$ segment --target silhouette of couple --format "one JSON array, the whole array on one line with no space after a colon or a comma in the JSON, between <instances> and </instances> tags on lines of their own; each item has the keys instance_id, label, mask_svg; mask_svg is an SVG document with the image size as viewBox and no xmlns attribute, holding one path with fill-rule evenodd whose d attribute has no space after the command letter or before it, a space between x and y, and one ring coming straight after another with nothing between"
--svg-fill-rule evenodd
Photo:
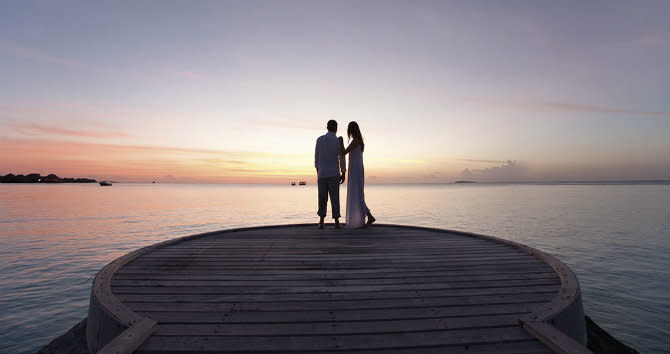
<instances>
[{"instance_id":1,"label":"silhouette of couple","mask_svg":"<svg viewBox=\"0 0 670 354\"><path fill-rule=\"evenodd\" d=\"M362 154L365 147L359 125L354 121L350 122L347 129L347 134L351 144L345 149L342 137L336 137L337 122L330 119L327 123L328 132L317 139L315 151L315 165L318 177L318 214L320 218L318 226L321 230L324 226L328 199L330 195L332 214L336 229L341 228L339 221L340 216L339 185L344 183L347 170L345 155L349 154L349 176L347 186L346 217L346 226L354 228L366 227L376 221L365 202L364 193L364 171ZM367 223L364 221L367 215Z\"/></svg>"}]
</instances>

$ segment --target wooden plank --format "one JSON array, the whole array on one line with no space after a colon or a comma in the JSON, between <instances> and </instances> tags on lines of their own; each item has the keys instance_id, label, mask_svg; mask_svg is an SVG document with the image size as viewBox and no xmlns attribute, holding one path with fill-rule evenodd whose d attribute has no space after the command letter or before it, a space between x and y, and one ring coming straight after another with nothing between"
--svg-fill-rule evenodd
<instances>
[{"instance_id":1,"label":"wooden plank","mask_svg":"<svg viewBox=\"0 0 670 354\"><path fill-rule=\"evenodd\" d=\"M485 286L497 286L496 284L505 283L512 285L524 284L526 282L546 281L560 284L560 279L556 276L543 274L539 276L531 276L511 278L507 277L487 277L483 279L463 277L458 278L450 277L412 277L377 279L363 279L345 280L324 278L303 280L302 279L260 280L249 279L245 280L226 280L208 279L204 280L192 279L173 280L169 279L112 279L112 288L133 286L146 287L259 287L290 286L358 286L391 285L412 284L433 283L448 284L455 287L460 287L464 285L470 285L474 287Z\"/></svg>"},{"instance_id":2,"label":"wooden plank","mask_svg":"<svg viewBox=\"0 0 670 354\"><path fill-rule=\"evenodd\" d=\"M359 354L381 354L385 353L402 354L433 354L456 353L479 354L501 353L522 354L551 354L555 353L536 339L531 339L518 341L486 344L473 344L469 343L457 345L439 346L428 346L405 348L394 348L378 350L379 349L349 351L341 348L337 350L299 351L302 354L344 353L349 352ZM171 353L164 350L156 351L149 351L145 349L135 353L154 354ZM272 353L288 353L288 351L282 350L273 350ZM198 350L191 353L204 353ZM188 351L179 351L179 353L189 353Z\"/></svg>"},{"instance_id":3,"label":"wooden plank","mask_svg":"<svg viewBox=\"0 0 670 354\"><path fill-rule=\"evenodd\" d=\"M490 242L491 240L467 236L459 237L447 236L443 233L422 232L410 234L404 233L397 230L389 230L385 232L378 233L377 235L382 237L374 237L372 233L362 232L356 232L350 233L342 232L330 233L330 235L325 235L322 233L310 231L302 235L294 233L284 234L275 230L269 233L255 235L247 232L237 237L230 235L223 237L218 237L215 235L209 235L208 237L195 240L190 240L180 243L180 245L191 245L210 244L220 242L231 244L238 242L257 243L261 244L266 240L276 241L278 243L294 240L302 240L317 239L325 243L336 243L341 242L361 244L382 243L402 243L410 240L418 242L425 241L439 241L444 243L473 242Z\"/></svg>"},{"instance_id":4,"label":"wooden plank","mask_svg":"<svg viewBox=\"0 0 670 354\"><path fill-rule=\"evenodd\" d=\"M467 275L519 274L528 273L555 273L551 268L545 265L541 265L520 269L517 267L499 267L491 266L454 270L435 268L426 269L421 267L391 269L385 268L372 268L353 270L322 269L310 270L308 269L296 270L289 269L285 270L255 270L251 272L247 270L236 270L214 271L210 272L189 270L162 272L151 269L139 269L130 271L126 269L121 269L115 273L115 277L122 277L127 275L186 276L241 276L245 277L266 276L270 277L281 276L305 276L309 275L329 277L366 277L393 276L407 274L422 274Z\"/></svg>"},{"instance_id":5,"label":"wooden plank","mask_svg":"<svg viewBox=\"0 0 670 354\"><path fill-rule=\"evenodd\" d=\"M530 286L498 288L452 289L434 289L417 291L405 289L396 291L382 291L357 293L353 292L287 293L282 294L261 292L253 294L247 293L225 294L116 294L124 303L137 302L242 302L285 301L327 301L350 300L409 298L420 296L423 298L438 297L471 296L506 295L534 293L546 293L548 298L555 294L559 286L555 285L547 286Z\"/></svg>"},{"instance_id":6,"label":"wooden plank","mask_svg":"<svg viewBox=\"0 0 670 354\"><path fill-rule=\"evenodd\" d=\"M241 245L234 248L228 247L205 246L190 248L176 248L172 247L156 250L151 253L154 255L164 255L166 256L184 254L225 254L242 256L245 255L255 255L267 252L271 254L275 254L280 255L289 253L293 254L310 256L331 254L336 255L345 255L354 256L366 254L372 252L380 254L392 254L400 252L411 253L453 254L455 250L461 250L466 253L480 253L488 249L503 252L519 252L520 250L512 248L508 246L493 244L489 246L484 244L465 246L460 246L456 245L446 246L438 243L434 244L427 244L423 246L412 245L412 249L404 249L400 247L378 245L358 246L351 246L347 247L341 246L328 246L320 244L318 240L306 241L318 244L318 246L309 248L301 247L297 244L286 245L285 247L272 246L256 247L252 245Z\"/></svg>"},{"instance_id":7,"label":"wooden plank","mask_svg":"<svg viewBox=\"0 0 670 354\"><path fill-rule=\"evenodd\" d=\"M434 272L429 273L425 272L384 273L376 275L364 274L342 274L329 276L324 274L309 274L301 275L293 274L285 275L281 274L275 275L254 274L242 275L193 274L189 275L171 274L117 274L113 277L113 281L126 280L177 280L192 281L201 280L224 281L272 282L288 280L328 280L347 281L354 280L372 282L399 279L411 279L415 281L422 280L426 281L435 280L468 281L526 279L551 278L559 279L556 274L548 269L543 271L528 273L502 273L500 272L480 274L463 274L463 272L438 273Z\"/></svg>"},{"instance_id":8,"label":"wooden plank","mask_svg":"<svg viewBox=\"0 0 670 354\"><path fill-rule=\"evenodd\" d=\"M501 327L493 331L486 329L467 329L448 331L433 331L399 332L392 335L386 334L366 334L323 336L152 336L137 352L150 351L182 351L195 350L203 352L211 351L224 352L257 351L276 351L278 347L283 351L324 350L337 350L343 348L354 350L376 349L381 350L399 347L449 345L462 345L462 343L491 344L503 342L510 342L531 339L529 334L519 327Z\"/></svg>"},{"instance_id":9,"label":"wooden plank","mask_svg":"<svg viewBox=\"0 0 670 354\"><path fill-rule=\"evenodd\" d=\"M397 257L420 255L433 256L458 256L460 251L465 255L495 253L517 254L521 256L530 256L522 251L503 246L467 248L451 247L443 249L436 245L432 247L416 248L401 250L394 248L385 249L374 247L362 249L332 249L334 248L324 249L321 248L302 251L288 248L287 249L271 248L256 251L245 247L239 250L231 250L210 248L206 249L196 249L187 251L183 251L168 249L161 251L155 251L148 254L148 256L158 258L186 256L201 256L218 257L225 256L233 258L246 258L263 256L272 257L286 257L295 256L301 258L321 258L326 257L361 258L373 255L392 258Z\"/></svg>"},{"instance_id":10,"label":"wooden plank","mask_svg":"<svg viewBox=\"0 0 670 354\"><path fill-rule=\"evenodd\" d=\"M141 274L145 273L166 274L211 274L215 275L254 274L340 274L353 273L357 274L370 273L419 272L417 271L430 272L461 272L465 273L475 271L496 271L505 272L545 271L548 269L545 265L524 263L515 263L511 264L464 265L429 266L393 267L368 267L364 268L344 267L333 267L327 268L314 266L292 267L258 267L254 268L244 267L231 267L218 269L178 267L137 267L117 272L120 274Z\"/></svg>"},{"instance_id":11,"label":"wooden plank","mask_svg":"<svg viewBox=\"0 0 670 354\"><path fill-rule=\"evenodd\" d=\"M294 238L307 237L315 238L320 237L327 239L331 239L335 236L342 238L356 237L360 241L362 235L367 236L371 239L375 240L379 238L369 237L376 235L387 235L391 238L395 236L404 239L409 236L410 237L422 238L441 237L451 240L459 240L471 238L469 234L464 234L460 232L452 232L443 229L429 230L426 229L402 230L396 225L390 225L386 227L376 225L373 229L352 229L348 230L346 227L338 230L328 227L324 229L310 228L299 228L282 226L278 229L271 230L267 229L266 232L259 232L252 230L246 230L242 233L236 234L226 231L225 234L217 235L209 235L208 239L196 240L188 240L188 242L194 242L216 240L231 238L244 238L248 239L272 237L273 236L282 239L286 236Z\"/></svg>"},{"instance_id":12,"label":"wooden plank","mask_svg":"<svg viewBox=\"0 0 670 354\"><path fill-rule=\"evenodd\" d=\"M306 301L244 302L214 303L125 303L135 311L148 312L152 311L179 312L189 312L195 315L198 312L219 311L223 308L228 308L234 304L236 311L296 311L329 310L372 309L385 308L392 312L396 308L402 308L456 306L468 306L498 304L550 302L552 297L550 293L529 293L523 294L451 297L375 299L370 300Z\"/></svg>"},{"instance_id":13,"label":"wooden plank","mask_svg":"<svg viewBox=\"0 0 670 354\"><path fill-rule=\"evenodd\" d=\"M223 311L188 312L182 311L147 311L141 312L162 324L169 323L276 323L309 322L358 321L372 321L396 319L436 318L449 317L461 317L483 315L510 314L518 314L531 311L540 303L521 302L517 303L484 304L469 306L423 306L395 308L391 310L386 308L320 310L312 310L298 311L294 310L278 311L240 311L234 306Z\"/></svg>"},{"instance_id":14,"label":"wooden plank","mask_svg":"<svg viewBox=\"0 0 670 354\"><path fill-rule=\"evenodd\" d=\"M227 265L223 264L209 265L185 262L180 262L160 264L137 264L129 265L123 268L130 270L134 270L146 268L194 269L213 270L244 269L312 269L317 267L323 269L358 269L387 267L400 268L445 268L460 269L472 267L479 267L488 266L490 267L517 266L521 265L531 267L531 266L546 267L541 261L535 260L524 260L513 259L509 260L475 261L453 262L428 262L424 261L408 262L369 262L365 263L353 262L315 262L311 263L291 262L268 263L262 262L250 262L246 264L233 264Z\"/></svg>"},{"instance_id":15,"label":"wooden plank","mask_svg":"<svg viewBox=\"0 0 670 354\"><path fill-rule=\"evenodd\" d=\"M118 274L143 272L177 274L181 271L185 273L191 273L195 272L201 274L211 273L228 274L240 273L245 274L263 274L278 273L282 274L315 272L342 273L377 273L401 271L461 271L492 270L512 270L525 271L544 270L551 269L545 264L534 262L520 262L516 263L496 264L479 264L469 265L455 264L443 265L439 264L426 266L422 265L383 267L358 267L354 265L349 266L329 267L330 268L310 266L276 267L268 266L251 268L241 266L216 269L211 267L197 267L190 268L185 265L181 268L175 267L156 267L152 266L138 267L125 267L116 272Z\"/></svg>"},{"instance_id":16,"label":"wooden plank","mask_svg":"<svg viewBox=\"0 0 670 354\"><path fill-rule=\"evenodd\" d=\"M399 258L372 257L365 259L354 260L350 259L329 258L313 259L298 259L290 257L283 259L277 259L269 257L261 257L250 259L229 259L225 257L213 258L205 258L188 256L159 259L143 258L135 261L132 265L161 265L186 262L190 265L213 266L242 265L263 263L264 265L273 264L280 264L284 265L295 264L337 264L354 262L357 264L401 264L424 263L440 263L447 264L473 262L492 262L514 260L524 260L537 261L528 255L524 258L518 255L508 255L510 254L494 255L483 255L475 257L470 257L466 256L446 258L442 257L424 257L420 256Z\"/></svg>"},{"instance_id":17,"label":"wooden plank","mask_svg":"<svg viewBox=\"0 0 670 354\"><path fill-rule=\"evenodd\" d=\"M357 354L378 354L382 353L405 354L433 354L456 353L481 354L500 353L523 354L553 354L554 352L538 341L534 339L518 341L488 344L476 344L468 343L459 345L445 346L429 346L405 348L394 348L387 350L358 350L354 352ZM318 352L300 352L304 354ZM336 351L341 354L344 351ZM335 351L331 351L330 353L335 353Z\"/></svg>"},{"instance_id":18,"label":"wooden plank","mask_svg":"<svg viewBox=\"0 0 670 354\"><path fill-rule=\"evenodd\" d=\"M111 291L116 294L128 294L132 293L141 294L159 294L163 293L178 294L207 294L211 293L215 294L238 293L298 293L321 292L366 292L400 290L456 289L496 288L503 287L545 285L561 285L553 279L538 279L532 281L520 280L512 280L497 282L488 282L481 284L473 284L461 283L452 285L439 283L420 283L368 286L370 285L335 285L293 286L289 284L282 286L169 286L114 286Z\"/></svg>"},{"instance_id":19,"label":"wooden plank","mask_svg":"<svg viewBox=\"0 0 670 354\"><path fill-rule=\"evenodd\" d=\"M511 261L543 263L534 257L513 256L468 258L467 257L447 259L443 258L426 258L418 257L403 259L394 259L390 258L382 259L366 259L354 261L350 260L329 259L307 260L290 259L282 260L276 260L269 258L255 258L244 260L228 260L224 258L200 261L196 258L188 258L190 257L166 259L157 261L149 259L138 259L126 265L128 267L147 264L147 265L156 264L185 263L193 264L204 263L205 266L228 265L245 264L256 264L262 262L266 264L281 264L285 265L302 264L339 264L344 263L367 264L402 264L433 263L456 264L467 264L480 262L485 264L495 262L507 262Z\"/></svg>"},{"instance_id":20,"label":"wooden plank","mask_svg":"<svg viewBox=\"0 0 670 354\"><path fill-rule=\"evenodd\" d=\"M382 240L388 240L388 236L384 236L376 242L358 243L352 240L346 241L341 239L336 242L316 238L308 239L292 239L288 242L280 242L275 238L270 237L259 242L251 243L240 240L222 240L216 243L204 244L181 243L153 250L152 253L171 252L177 252L221 250L246 251L256 252L271 249L288 250L300 253L305 252L309 253L336 250L355 253L361 250L369 249L380 250L384 252L429 251L446 251L450 252L459 249L490 247L495 248L505 248L515 251L520 251L520 249L502 243L485 240L473 240L459 243L449 242L439 239L428 242L423 242L417 239L404 240L400 242L386 242ZM401 248L401 243L406 245L411 242L412 248Z\"/></svg>"},{"instance_id":21,"label":"wooden plank","mask_svg":"<svg viewBox=\"0 0 670 354\"><path fill-rule=\"evenodd\" d=\"M234 247L240 244L249 244L257 246L267 246L270 240L273 244L280 245L297 241L301 243L305 246L303 241L312 241L317 240L324 245L341 245L343 244L361 246L362 245L377 245L381 244L392 245L406 244L409 240L412 244L439 243L446 245L458 245L496 243L498 242L482 238L470 237L458 238L428 235L416 235L408 236L392 231L380 234L378 238L363 234L356 234L348 236L344 235L334 235L334 237L321 237L320 235L314 234L304 236L292 235L284 237L277 234L269 234L257 237L247 234L241 237L221 237L209 236L199 240L187 241L172 245L170 247L190 247L211 246Z\"/></svg>"},{"instance_id":22,"label":"wooden plank","mask_svg":"<svg viewBox=\"0 0 670 354\"><path fill-rule=\"evenodd\" d=\"M461 257L448 258L436 257L422 257L420 256L396 259L383 257L379 258L367 258L354 261L352 260L333 258L327 258L304 260L292 258L280 259L276 259L260 257L247 259L228 259L224 257L217 258L200 259L200 257L179 257L163 259L159 260L141 257L126 265L127 267L147 265L156 265L178 263L186 263L190 265L211 266L243 265L254 264L302 265L306 264L333 265L355 262L358 265L397 264L431 263L448 264L465 264L482 263L480 264L515 262L530 262L543 263L535 257L526 255L522 256L518 255L493 255L470 257L465 256Z\"/></svg>"},{"instance_id":23,"label":"wooden plank","mask_svg":"<svg viewBox=\"0 0 670 354\"><path fill-rule=\"evenodd\" d=\"M257 236L246 234L240 237L221 237L211 236L197 240L189 241L180 243L180 246L199 245L209 245L219 243L224 243L228 245L234 245L237 243L254 243L258 245L268 244L264 241L270 240L279 244L296 240L300 241L311 240L318 240L326 244L339 244L343 243L359 245L384 243L389 244L397 244L406 242L410 240L417 243L428 242L440 242L446 244L480 243L491 242L490 240L472 237L464 237L462 238L450 237L437 234L420 234L410 235L399 233L395 230L389 230L391 231L379 234L380 237L375 237L369 234L357 233L349 235L343 234L332 234L333 237L322 237L322 235L314 233L301 236L299 235L288 235L284 236L274 233Z\"/></svg>"},{"instance_id":24,"label":"wooden plank","mask_svg":"<svg viewBox=\"0 0 670 354\"><path fill-rule=\"evenodd\" d=\"M376 253L371 253L362 255L355 257L330 254L320 255L275 254L261 255L249 255L244 257L234 256L223 253L215 254L216 253L193 255L195 254L163 255L146 255L135 261L154 262L165 262L183 260L197 260L203 262L245 262L262 260L267 261L361 261L384 260L411 260L418 259L440 261L495 259L533 257L525 254L510 252L498 252L493 250L473 253L435 254L420 254L388 255Z\"/></svg>"},{"instance_id":25,"label":"wooden plank","mask_svg":"<svg viewBox=\"0 0 670 354\"><path fill-rule=\"evenodd\" d=\"M505 314L501 315L443 318L415 319L394 319L382 321L344 321L338 322L284 323L278 324L246 323L206 324L161 324L154 333L155 335L174 336L204 335L213 336L262 335L275 336L306 335L304 334L319 335L355 334L435 330L442 329L491 328L505 326L517 326L519 321L519 314Z\"/></svg>"},{"instance_id":26,"label":"wooden plank","mask_svg":"<svg viewBox=\"0 0 670 354\"><path fill-rule=\"evenodd\" d=\"M222 239L210 241L192 242L181 243L170 246L176 249L182 249L208 247L227 248L238 248L242 245L248 245L258 248L271 246L282 247L286 245L294 243L298 245L299 249L315 249L333 247L349 246L358 247L380 246L389 247L410 243L419 247L431 244L438 244L443 248L456 245L464 246L481 245L506 245L499 242L484 239L474 238L458 240L451 240L447 238L418 237L404 238L397 236L391 232L376 238L367 238L363 235L359 235L351 237L342 237L340 236L332 238L308 237L279 237L272 235L262 238L254 238L246 237L234 239ZM318 247L309 247L310 243ZM395 249L401 250L402 246Z\"/></svg>"},{"instance_id":27,"label":"wooden plank","mask_svg":"<svg viewBox=\"0 0 670 354\"><path fill-rule=\"evenodd\" d=\"M524 251L500 243L482 242L463 244L449 244L441 242L421 243L412 242L412 248L402 248L391 244L385 245L378 243L373 245L346 247L342 244L327 244L320 240L308 240L302 241L294 240L289 244L280 245L274 242L270 244L266 241L263 245L222 243L217 245L206 245L189 247L184 245L176 245L154 250L149 254L162 255L193 253L198 254L202 252L206 253L255 254L271 250L278 253L289 252L300 254L326 254L333 253L350 255L354 256L366 251L372 251L380 253L410 253L415 252L426 253L453 253L459 250L474 252L480 252L485 249L504 250L511 252L522 252Z\"/></svg>"},{"instance_id":28,"label":"wooden plank","mask_svg":"<svg viewBox=\"0 0 670 354\"><path fill-rule=\"evenodd\" d=\"M521 257L533 257L526 254L499 249L500 250L482 250L458 253L460 252L447 253L449 252L436 253L408 252L402 254L394 253L371 252L367 253L351 254L319 253L281 253L275 252L264 254L253 254L249 253L244 256L239 256L231 253L221 252L192 253L152 254L142 257L142 259L149 260L166 260L180 258L196 257L200 259L206 260L210 259L217 260L223 259L228 260L246 260L263 258L277 260L325 260L323 259L352 260L381 259L403 259L420 257L428 259L445 259L454 258L458 259L463 258L481 256L487 257L491 255L507 255Z\"/></svg>"},{"instance_id":29,"label":"wooden plank","mask_svg":"<svg viewBox=\"0 0 670 354\"><path fill-rule=\"evenodd\" d=\"M298 254L321 254L325 253L346 254L357 254L364 253L374 250L381 253L406 251L401 244L386 244L382 243L358 244L351 242L347 244L341 242L336 244L325 242L321 240L295 240L291 243L279 244L266 239L263 244L258 245L246 243L219 245L194 245L190 247L179 245L170 246L166 248L156 250L152 252L177 253L219 252L231 254L255 254L270 251L279 253L288 252L294 252ZM483 242L463 244L450 244L439 242L412 243L411 252L451 252L455 250L478 251L490 248L497 249L507 249L514 252L520 250L511 247L495 243L488 243ZM315 246L305 246L311 244Z\"/></svg>"}]
</instances>

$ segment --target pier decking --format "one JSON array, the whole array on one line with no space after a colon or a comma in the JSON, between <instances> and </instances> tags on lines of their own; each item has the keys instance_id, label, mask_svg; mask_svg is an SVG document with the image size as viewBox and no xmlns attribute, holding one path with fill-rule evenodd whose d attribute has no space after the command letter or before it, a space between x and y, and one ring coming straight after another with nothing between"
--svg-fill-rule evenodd
<instances>
[{"instance_id":1,"label":"pier decking","mask_svg":"<svg viewBox=\"0 0 670 354\"><path fill-rule=\"evenodd\" d=\"M567 267L553 257L528 247L490 237L443 230L378 224L366 229L318 229L313 224L229 230L199 235L169 241L133 252L112 262L100 271L93 283L87 333L89 351L106 353L285 352L385 352L402 353L483 352L513 353L586 352L584 322L579 287L575 276Z\"/></svg>"}]
</instances>

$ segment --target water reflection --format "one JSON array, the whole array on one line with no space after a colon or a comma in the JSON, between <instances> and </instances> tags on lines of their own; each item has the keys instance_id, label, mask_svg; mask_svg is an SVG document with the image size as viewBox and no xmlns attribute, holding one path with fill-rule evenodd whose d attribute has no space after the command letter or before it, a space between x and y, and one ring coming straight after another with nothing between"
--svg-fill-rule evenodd
<instances>
[{"instance_id":1,"label":"water reflection","mask_svg":"<svg viewBox=\"0 0 670 354\"><path fill-rule=\"evenodd\" d=\"M236 227L318 221L316 186L165 185L117 184L110 188L88 185L0 185L0 307L0 352L33 352L86 316L91 281L95 273L108 262L132 250L168 239L203 232ZM625 342L643 351L667 350L670 310L669 240L670 192L668 185L611 186L587 185L468 185L428 186L368 185L365 194L379 222L418 225L468 231L493 235L533 246L556 255L576 271L582 283L586 313ZM346 201L346 188L342 188L340 198Z\"/></svg>"}]
</instances>

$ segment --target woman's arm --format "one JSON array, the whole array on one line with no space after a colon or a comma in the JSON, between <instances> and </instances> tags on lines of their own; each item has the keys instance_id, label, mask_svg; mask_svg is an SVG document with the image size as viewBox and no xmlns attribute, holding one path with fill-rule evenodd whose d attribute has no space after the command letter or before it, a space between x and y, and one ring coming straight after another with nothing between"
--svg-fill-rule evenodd
<instances>
[{"instance_id":1,"label":"woman's arm","mask_svg":"<svg viewBox=\"0 0 670 354\"><path fill-rule=\"evenodd\" d=\"M355 148L359 145L360 145L360 141L358 139L354 138L347 148L344 150L343 155L345 155Z\"/></svg>"}]
</instances>

